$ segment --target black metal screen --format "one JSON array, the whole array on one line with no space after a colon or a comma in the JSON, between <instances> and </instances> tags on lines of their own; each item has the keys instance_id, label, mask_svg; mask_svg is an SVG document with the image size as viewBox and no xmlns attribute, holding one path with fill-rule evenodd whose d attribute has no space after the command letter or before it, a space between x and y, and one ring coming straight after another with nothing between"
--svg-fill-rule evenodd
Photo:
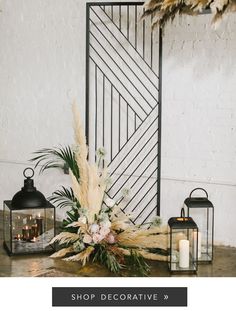
<instances>
[{"instance_id":1,"label":"black metal screen","mask_svg":"<svg viewBox=\"0 0 236 311\"><path fill-rule=\"evenodd\" d=\"M136 223L146 222L149 218L160 213L160 98L161 34L159 29L152 30L152 18L142 19L143 3L138 2L104 3L87 3L87 41L86 88L86 130L90 157L96 157L96 150L100 147L104 147L107 153L106 157L109 163L109 170L112 182L108 190L108 195L116 200L120 199L122 189L127 188L131 190L129 199L121 202L123 210L130 214L131 219Z\"/></svg>"}]
</instances>

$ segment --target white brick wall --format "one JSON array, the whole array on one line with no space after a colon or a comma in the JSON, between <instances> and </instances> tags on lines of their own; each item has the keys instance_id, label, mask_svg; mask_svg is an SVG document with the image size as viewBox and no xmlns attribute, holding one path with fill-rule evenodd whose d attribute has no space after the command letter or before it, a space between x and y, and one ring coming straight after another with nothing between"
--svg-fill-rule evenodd
<instances>
[{"instance_id":1,"label":"white brick wall","mask_svg":"<svg viewBox=\"0 0 236 311\"><path fill-rule=\"evenodd\" d=\"M194 187L199 186L206 188L215 207L215 229L216 241L223 244L236 245L236 231L234 222L236 214L236 132L236 94L235 90L236 72L235 52L236 46L236 35L234 31L236 23L236 16L232 15L227 18L216 31L210 28L210 16L203 15L195 17L186 17L175 20L173 24L168 25L165 31L163 54L163 98L162 147L162 202L161 206L163 218L167 219L176 212L176 207L181 208L184 199Z\"/></svg>"},{"instance_id":2,"label":"white brick wall","mask_svg":"<svg viewBox=\"0 0 236 311\"><path fill-rule=\"evenodd\" d=\"M167 26L165 31L163 51L163 76L162 185L161 213L165 220L178 213L184 199L195 186L201 186L206 188L216 209L216 242L236 246L236 232L234 223L236 218L236 175L236 115L235 98L236 64L235 60L236 44L236 15L229 16L216 32L210 28L210 17L204 15L195 17L184 17ZM33 1L29 0L1 1L0 27L0 201L11 198L22 183L21 173L26 164L31 152L39 148L72 142L73 136L71 124L70 102L77 97L82 113L84 112L85 86L85 1L77 0L57 0L52 1L42 0ZM58 172L52 172L36 178L37 187L48 195L59 186L69 182L68 177Z\"/></svg>"}]
</instances>

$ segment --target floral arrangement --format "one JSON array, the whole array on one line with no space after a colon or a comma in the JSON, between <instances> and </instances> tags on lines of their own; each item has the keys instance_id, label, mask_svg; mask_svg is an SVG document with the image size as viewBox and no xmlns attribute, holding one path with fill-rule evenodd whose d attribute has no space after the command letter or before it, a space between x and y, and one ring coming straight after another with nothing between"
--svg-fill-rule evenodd
<instances>
[{"instance_id":1,"label":"floral arrangement","mask_svg":"<svg viewBox=\"0 0 236 311\"><path fill-rule=\"evenodd\" d=\"M177 14L181 14L196 15L200 13L205 10L207 10L214 15L213 16L212 23L215 24L221 20L222 16L229 12L236 12L236 0L146 0L144 6L145 11L143 16L152 15L153 17L153 26L158 24L163 28L167 22L174 19Z\"/></svg>"},{"instance_id":2,"label":"floral arrangement","mask_svg":"<svg viewBox=\"0 0 236 311\"><path fill-rule=\"evenodd\" d=\"M62 258L66 261L78 261L85 265L88 261L99 262L104 265L112 272L117 273L122 269L126 269L131 270L138 275L147 275L149 271L149 267L144 259L159 260L167 260L167 231L166 226L161 226L161 221L158 216L151 222L141 225L135 225L132 221L132 215L128 215L124 213L120 202L129 195L129 191L125 188L122 193L121 199L116 202L110 198L106 191L107 186L110 181L108 170L105 160L105 151L102 147L97 151L95 163L89 163L87 158L88 154L88 149L86 143L86 139L78 110L73 104L74 127L76 147L72 148L68 146L63 148L43 149L35 152L36 156L31 160L36 162L36 167L41 165L41 171L52 168L63 167L65 163L68 165L72 183L72 187L68 189L63 186L61 190L55 191L49 199L59 207L66 207L70 209L67 213L67 217L63 220L62 227L62 231L54 237L50 244L57 243L60 249L51 256L53 258Z\"/></svg>"}]
</instances>

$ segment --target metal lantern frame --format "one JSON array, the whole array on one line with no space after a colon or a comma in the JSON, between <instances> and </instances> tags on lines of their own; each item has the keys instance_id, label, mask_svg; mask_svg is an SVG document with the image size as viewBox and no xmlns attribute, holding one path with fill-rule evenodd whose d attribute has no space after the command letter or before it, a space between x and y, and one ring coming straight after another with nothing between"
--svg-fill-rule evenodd
<instances>
[{"instance_id":1,"label":"metal lantern frame","mask_svg":"<svg viewBox=\"0 0 236 311\"><path fill-rule=\"evenodd\" d=\"M54 246L47 245L49 239L53 238L56 233L56 217L55 206L45 199L44 195L34 187L33 178L34 172L32 168L26 168L23 173L26 178L24 182L24 186L21 190L15 194L12 200L5 200L3 203L3 246L9 256L41 254L54 252ZM30 169L32 172L31 176L26 176L26 171Z\"/></svg>"},{"instance_id":2,"label":"metal lantern frame","mask_svg":"<svg viewBox=\"0 0 236 311\"><path fill-rule=\"evenodd\" d=\"M213 203L209 200L208 192L204 189L199 187L194 189L190 192L190 193L189 197L185 199L184 204L186 205L187 209L187 214L189 218L191 215L191 211L198 209L203 211L203 213L206 212L206 254L208 258L209 259L203 258L198 258L198 262L201 263L212 263L213 259L214 249L214 207ZM197 191L199 190L204 192L206 196L204 197L192 197L193 192ZM195 217L195 221L197 222L197 220ZM199 230L201 229L199 226Z\"/></svg>"},{"instance_id":3,"label":"metal lantern frame","mask_svg":"<svg viewBox=\"0 0 236 311\"><path fill-rule=\"evenodd\" d=\"M181 210L181 216L179 217L173 217L168 220L169 230L169 244L168 267L170 272L173 273L197 273L198 269L198 259L197 254L198 248L197 250L198 240L198 227L194 220L190 217L185 217L185 212L183 208ZM187 236L186 236L188 241L192 240L191 245L193 250L192 254L190 250L191 248L189 246L189 261L192 265L191 266L190 264L188 268L182 268L178 266L178 268L176 268L177 261L173 261L173 242L174 236L173 238L174 233L180 231L180 229L183 233L183 231L187 230ZM190 230L196 234L196 239L193 239L193 235L190 234Z\"/></svg>"}]
</instances>

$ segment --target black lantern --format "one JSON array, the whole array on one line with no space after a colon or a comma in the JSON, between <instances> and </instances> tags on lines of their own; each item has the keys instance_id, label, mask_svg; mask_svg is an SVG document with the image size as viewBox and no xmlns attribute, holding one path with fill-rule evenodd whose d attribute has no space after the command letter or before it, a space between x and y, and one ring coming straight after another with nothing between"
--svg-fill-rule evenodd
<instances>
[{"instance_id":1,"label":"black lantern","mask_svg":"<svg viewBox=\"0 0 236 311\"><path fill-rule=\"evenodd\" d=\"M4 201L3 231L4 235L4 247L9 255L49 252L53 251L52 247L48 245L50 241L55 235L55 207L48 201L46 199L42 193L36 190L33 179L34 171L32 168L26 168L23 173L25 178L24 185L20 191L15 194L12 200ZM31 176L26 176L26 171L30 171L32 172Z\"/></svg>"},{"instance_id":2,"label":"black lantern","mask_svg":"<svg viewBox=\"0 0 236 311\"><path fill-rule=\"evenodd\" d=\"M190 217L185 217L184 209L182 208L180 217L174 217L170 218L168 222L169 228L169 248L168 263L170 272L175 273L179 272L196 273L198 268L197 250L198 240L198 228L194 220Z\"/></svg>"},{"instance_id":3,"label":"black lantern","mask_svg":"<svg viewBox=\"0 0 236 311\"><path fill-rule=\"evenodd\" d=\"M212 262L213 258L213 250L214 228L214 207L212 203L208 198L208 194L206 190L202 188L194 188L191 192L188 198L185 199L184 203L187 207L187 215L193 217L197 224L199 229L198 244L198 262ZM205 193L205 197L192 197L193 192L198 191L196 190L200 190Z\"/></svg>"}]
</instances>

